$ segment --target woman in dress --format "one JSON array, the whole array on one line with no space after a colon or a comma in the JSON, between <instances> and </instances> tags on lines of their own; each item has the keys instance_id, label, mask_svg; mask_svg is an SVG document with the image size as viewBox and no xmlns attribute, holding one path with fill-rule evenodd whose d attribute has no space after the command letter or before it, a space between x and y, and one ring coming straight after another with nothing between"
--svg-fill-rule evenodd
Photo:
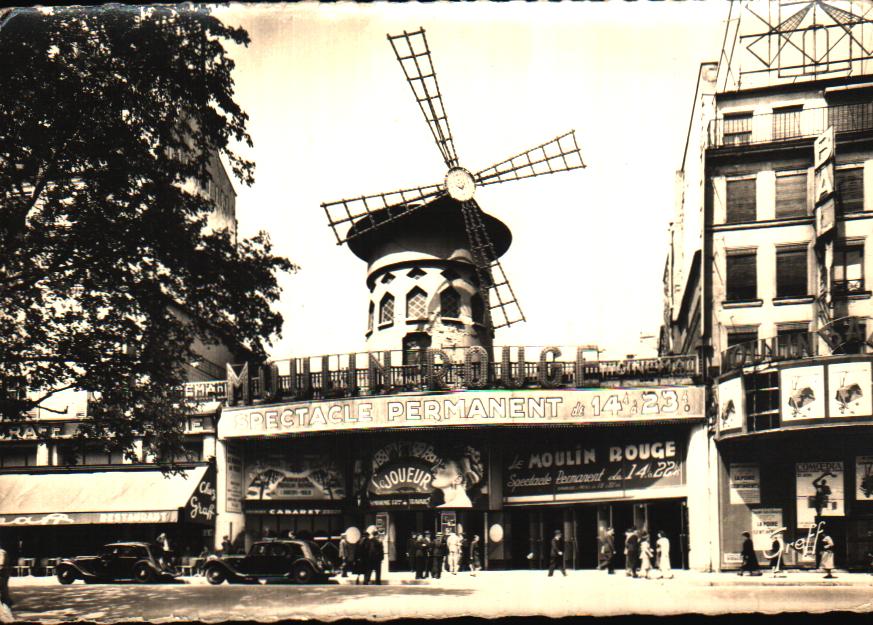
<instances>
[{"instance_id":1,"label":"woman in dress","mask_svg":"<svg viewBox=\"0 0 873 625\"><path fill-rule=\"evenodd\" d=\"M654 554L650 542L648 533L643 533L641 537L640 552L641 560L640 575L647 579L650 578L650 571L653 569L652 562Z\"/></svg>"},{"instance_id":2,"label":"woman in dress","mask_svg":"<svg viewBox=\"0 0 873 625\"><path fill-rule=\"evenodd\" d=\"M834 567L834 541L827 533L822 536L822 541L821 567L826 573L825 578L834 578L832 571Z\"/></svg>"},{"instance_id":3,"label":"woman in dress","mask_svg":"<svg viewBox=\"0 0 873 625\"><path fill-rule=\"evenodd\" d=\"M661 578L668 579L673 577L670 555L670 542L663 531L659 531L656 546L659 570L660 570Z\"/></svg>"}]
</instances>

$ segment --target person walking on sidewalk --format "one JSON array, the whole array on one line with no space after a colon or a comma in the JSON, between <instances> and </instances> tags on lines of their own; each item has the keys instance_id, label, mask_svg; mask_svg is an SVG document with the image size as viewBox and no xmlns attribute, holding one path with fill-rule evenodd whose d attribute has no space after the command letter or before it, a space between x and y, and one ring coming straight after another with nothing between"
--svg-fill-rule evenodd
<instances>
[{"instance_id":1,"label":"person walking on sidewalk","mask_svg":"<svg viewBox=\"0 0 873 625\"><path fill-rule=\"evenodd\" d=\"M10 561L7 551L0 544L0 603L1 603L11 608L14 602L11 599L9 593Z\"/></svg>"},{"instance_id":2,"label":"person walking on sidewalk","mask_svg":"<svg viewBox=\"0 0 873 625\"><path fill-rule=\"evenodd\" d=\"M445 559L447 552L445 536L440 532L438 532L433 543L431 561L431 577L434 579L440 579Z\"/></svg>"},{"instance_id":3,"label":"person walking on sidewalk","mask_svg":"<svg viewBox=\"0 0 873 625\"><path fill-rule=\"evenodd\" d=\"M474 534L469 547L469 564L471 576L476 576L478 571L481 570L481 544L479 534Z\"/></svg>"},{"instance_id":4,"label":"person walking on sidewalk","mask_svg":"<svg viewBox=\"0 0 873 625\"><path fill-rule=\"evenodd\" d=\"M339 553L341 576L344 578L348 576L348 572L351 564L354 560L352 553L352 545L348 542L346 533L342 532L339 544Z\"/></svg>"},{"instance_id":5,"label":"person walking on sidewalk","mask_svg":"<svg viewBox=\"0 0 873 625\"><path fill-rule=\"evenodd\" d=\"M367 528L367 536L362 543L363 556L366 567L364 574L364 585L370 584L371 575L375 572L375 585L381 585L381 564L384 558L384 548L374 525Z\"/></svg>"},{"instance_id":6,"label":"person walking on sidewalk","mask_svg":"<svg viewBox=\"0 0 873 625\"><path fill-rule=\"evenodd\" d=\"M755 575L760 575L759 565L750 533L746 531L741 534L744 538L741 551L742 565L738 575L742 576L747 571L750 576Z\"/></svg>"},{"instance_id":7,"label":"person walking on sidewalk","mask_svg":"<svg viewBox=\"0 0 873 625\"><path fill-rule=\"evenodd\" d=\"M417 536L414 553L415 573L415 579L424 579L425 575L425 570L427 562L427 542L426 537L423 533Z\"/></svg>"},{"instance_id":8,"label":"person walking on sidewalk","mask_svg":"<svg viewBox=\"0 0 873 625\"><path fill-rule=\"evenodd\" d=\"M559 567L564 576L566 577L566 573L563 556L564 544L561 530L558 529L554 531L554 536L551 541L550 550L550 563L548 571L549 578L553 575L555 568Z\"/></svg>"},{"instance_id":9,"label":"person walking on sidewalk","mask_svg":"<svg viewBox=\"0 0 873 625\"><path fill-rule=\"evenodd\" d=\"M419 536L416 532L412 532L410 535L406 545L406 555L410 573L415 573L416 569L415 555L416 547Z\"/></svg>"},{"instance_id":10,"label":"person walking on sidewalk","mask_svg":"<svg viewBox=\"0 0 873 625\"><path fill-rule=\"evenodd\" d=\"M448 560L449 570L454 576L458 573L460 562L461 540L457 533L453 529L447 538Z\"/></svg>"},{"instance_id":11,"label":"person walking on sidewalk","mask_svg":"<svg viewBox=\"0 0 873 625\"><path fill-rule=\"evenodd\" d=\"M627 530L625 544L626 566L626 575L636 578L639 565L640 542L636 529L632 527Z\"/></svg>"},{"instance_id":12,"label":"person walking on sidewalk","mask_svg":"<svg viewBox=\"0 0 873 625\"><path fill-rule=\"evenodd\" d=\"M653 561L654 553L650 542L648 533L643 532L641 536L640 551L641 560L640 575L646 579L650 579L650 572L653 568L652 561Z\"/></svg>"},{"instance_id":13,"label":"person walking on sidewalk","mask_svg":"<svg viewBox=\"0 0 873 625\"><path fill-rule=\"evenodd\" d=\"M614 529L609 526L601 539L599 552L598 556L599 560L598 567L599 570L607 569L609 574L614 574L614 558L615 554L614 535Z\"/></svg>"},{"instance_id":14,"label":"person walking on sidewalk","mask_svg":"<svg viewBox=\"0 0 873 625\"><path fill-rule=\"evenodd\" d=\"M822 538L822 544L821 567L826 573L825 578L834 578L832 571L834 568L834 549L835 545L833 540L826 532Z\"/></svg>"},{"instance_id":15,"label":"person walking on sidewalk","mask_svg":"<svg viewBox=\"0 0 873 625\"><path fill-rule=\"evenodd\" d=\"M661 579L669 579L673 577L670 555L670 542L664 531L659 531L656 543L656 552L658 560L658 566L660 573Z\"/></svg>"}]
</instances>

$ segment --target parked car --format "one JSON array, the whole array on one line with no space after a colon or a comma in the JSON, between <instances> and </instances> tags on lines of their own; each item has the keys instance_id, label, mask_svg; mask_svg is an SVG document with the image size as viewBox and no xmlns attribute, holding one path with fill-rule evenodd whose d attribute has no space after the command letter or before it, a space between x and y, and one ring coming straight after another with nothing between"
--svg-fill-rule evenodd
<instances>
[{"instance_id":1,"label":"parked car","mask_svg":"<svg viewBox=\"0 0 873 625\"><path fill-rule=\"evenodd\" d=\"M209 583L217 585L226 581L230 583L255 582L262 580L287 580L299 583L310 583L318 581L325 581L336 574L331 565L322 555L318 547L312 542L301 540L267 540L254 543L247 555L233 555L209 558L204 567L204 575Z\"/></svg>"},{"instance_id":2,"label":"parked car","mask_svg":"<svg viewBox=\"0 0 873 625\"><path fill-rule=\"evenodd\" d=\"M148 543L136 542L119 542L105 545L100 555L82 556L61 559L56 566L56 576L61 584L69 584L80 578L87 583L92 583L122 580L132 580L142 583L158 581L170 581L178 577L178 572L170 564L166 564L155 557L152 547Z\"/></svg>"}]
</instances>

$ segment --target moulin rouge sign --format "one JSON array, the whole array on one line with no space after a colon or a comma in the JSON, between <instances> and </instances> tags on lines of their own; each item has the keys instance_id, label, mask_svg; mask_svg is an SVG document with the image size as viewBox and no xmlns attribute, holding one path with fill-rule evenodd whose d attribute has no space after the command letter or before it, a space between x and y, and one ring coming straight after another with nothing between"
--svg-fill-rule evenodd
<instances>
[{"instance_id":1,"label":"moulin rouge sign","mask_svg":"<svg viewBox=\"0 0 873 625\"><path fill-rule=\"evenodd\" d=\"M224 409L218 427L219 437L260 436L338 430L406 427L492 425L544 425L702 419L704 415L703 388L688 386L623 389L492 391L471 391L441 394L386 396L330 401L298 402L266 406Z\"/></svg>"}]
</instances>

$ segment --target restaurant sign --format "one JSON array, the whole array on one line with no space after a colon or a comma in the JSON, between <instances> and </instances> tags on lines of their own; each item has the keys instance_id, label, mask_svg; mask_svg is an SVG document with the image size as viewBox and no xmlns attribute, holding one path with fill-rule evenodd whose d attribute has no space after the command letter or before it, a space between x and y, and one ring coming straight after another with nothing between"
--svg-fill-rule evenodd
<instances>
[{"instance_id":1,"label":"restaurant sign","mask_svg":"<svg viewBox=\"0 0 873 625\"><path fill-rule=\"evenodd\" d=\"M624 440L610 440L555 443L549 446L528 446L505 455L504 484L504 498L507 503L538 502L597 498L598 494L614 496L622 491L680 486L684 483L683 474L685 443L675 433L655 438L636 438Z\"/></svg>"},{"instance_id":2,"label":"restaurant sign","mask_svg":"<svg viewBox=\"0 0 873 625\"><path fill-rule=\"evenodd\" d=\"M219 422L218 433L221 438L275 435L324 431L407 427L493 425L547 425L677 420L701 420L704 416L703 388L694 386L661 387L631 389L474 391L440 394L373 397L332 401L299 402L267 406L225 409Z\"/></svg>"},{"instance_id":3,"label":"restaurant sign","mask_svg":"<svg viewBox=\"0 0 873 625\"><path fill-rule=\"evenodd\" d=\"M93 512L30 514L0 516L0 526L45 526L95 524L126 524L157 523L175 523L178 519L178 510L166 511L114 512Z\"/></svg>"}]
</instances>

